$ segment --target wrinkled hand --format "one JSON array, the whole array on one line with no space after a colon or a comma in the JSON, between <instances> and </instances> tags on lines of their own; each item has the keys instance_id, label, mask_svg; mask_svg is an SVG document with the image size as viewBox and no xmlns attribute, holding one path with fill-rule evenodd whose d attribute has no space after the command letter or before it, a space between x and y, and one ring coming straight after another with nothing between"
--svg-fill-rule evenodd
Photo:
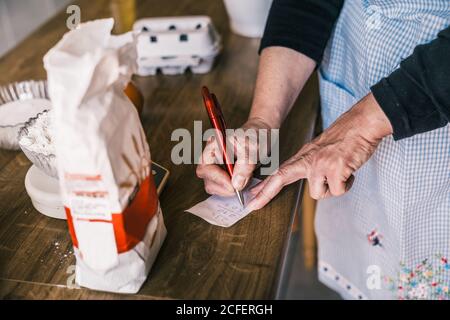
<instances>
[{"instance_id":1,"label":"wrinkled hand","mask_svg":"<svg viewBox=\"0 0 450 320\"><path fill-rule=\"evenodd\" d=\"M255 197L248 205L253 211L262 208L280 192L283 187L301 179L307 179L310 187L310 195L315 199L320 199L332 196L340 196L351 188L354 178L353 173L361 167L372 155L383 137L392 133L392 128L389 121L371 94L353 107L350 111L344 114L330 127L314 140L305 146L291 158L281 165L278 170L251 190Z\"/></svg>"},{"instance_id":2,"label":"wrinkled hand","mask_svg":"<svg viewBox=\"0 0 450 320\"><path fill-rule=\"evenodd\" d=\"M208 141L201 157L200 164L197 166L196 173L199 178L203 179L206 192L210 194L225 196L230 196L235 195L234 188L240 191L246 186L251 179L253 171L255 170L258 159L251 159L251 155L257 155L260 148L268 148L268 145L261 146L259 140L249 139L244 135L240 135L236 134L227 138L227 148L234 148L234 152L236 159L234 165L232 180L226 171L219 165L222 161L222 153L215 138L211 137ZM244 134L248 130L253 130L256 132L261 129L265 129L270 130L270 128L263 120L257 119L249 119L242 127Z\"/></svg>"}]
</instances>

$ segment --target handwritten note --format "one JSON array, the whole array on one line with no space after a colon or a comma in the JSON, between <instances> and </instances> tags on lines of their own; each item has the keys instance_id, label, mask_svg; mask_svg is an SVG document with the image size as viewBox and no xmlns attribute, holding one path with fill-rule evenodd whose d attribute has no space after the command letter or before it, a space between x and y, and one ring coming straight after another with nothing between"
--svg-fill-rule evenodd
<instances>
[{"instance_id":1,"label":"handwritten note","mask_svg":"<svg viewBox=\"0 0 450 320\"><path fill-rule=\"evenodd\" d=\"M224 197L214 195L192 207L186 211L195 215L203 219L211 224L223 227L230 227L243 218L252 212L246 208L242 208L236 196ZM254 178L249 185L244 191L243 194L245 203L247 204L251 201L252 197L251 193L249 191L250 188L261 181L258 179Z\"/></svg>"}]
</instances>

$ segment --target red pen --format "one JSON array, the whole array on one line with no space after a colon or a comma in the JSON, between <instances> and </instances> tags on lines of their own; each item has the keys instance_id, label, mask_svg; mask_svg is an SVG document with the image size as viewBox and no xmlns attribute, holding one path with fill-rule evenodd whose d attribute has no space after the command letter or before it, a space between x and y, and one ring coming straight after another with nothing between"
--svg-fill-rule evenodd
<instances>
[{"instance_id":1,"label":"red pen","mask_svg":"<svg viewBox=\"0 0 450 320\"><path fill-rule=\"evenodd\" d=\"M218 144L222 150L223 158L226 169L231 178L232 177L234 168L233 161L230 160L227 152L226 143L226 123L219 103L217 97L213 94L211 94L205 85L202 89L202 94L205 107L212 126L216 131L216 136L218 140ZM243 208L244 206L244 199L241 191L235 190L236 194L240 203Z\"/></svg>"}]
</instances>

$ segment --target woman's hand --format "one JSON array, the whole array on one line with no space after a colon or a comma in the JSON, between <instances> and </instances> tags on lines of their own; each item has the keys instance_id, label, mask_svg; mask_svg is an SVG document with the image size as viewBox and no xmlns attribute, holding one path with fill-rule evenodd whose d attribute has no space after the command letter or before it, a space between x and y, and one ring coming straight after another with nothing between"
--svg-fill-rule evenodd
<instances>
[{"instance_id":1,"label":"woman's hand","mask_svg":"<svg viewBox=\"0 0 450 320\"><path fill-rule=\"evenodd\" d=\"M260 148L264 148L264 150L268 150L270 143L270 139L258 139L258 134L261 129L265 129L268 135L270 132L270 127L263 119L251 118L242 126L241 130L237 130L235 134L227 137L227 148L233 148L234 154L236 158L234 165L233 177L231 179L227 172L218 165L222 162L222 152L214 136L209 139L203 152L196 171L197 176L204 180L205 191L209 194L214 194L224 196L231 196L235 194L234 188L239 191L245 188L250 180L257 163L259 161L258 156Z\"/></svg>"},{"instance_id":2,"label":"woman's hand","mask_svg":"<svg viewBox=\"0 0 450 320\"><path fill-rule=\"evenodd\" d=\"M248 205L253 211L263 207L280 192L283 187L300 179L308 179L311 197L315 199L320 199L332 196L340 196L350 189L354 179L353 174L358 169L371 157L382 138L392 133L392 128L389 121L374 98L372 94L369 94L351 109L340 117L335 123L314 140L305 146L291 158L281 165L277 171L251 190L255 197Z\"/></svg>"},{"instance_id":3,"label":"woman's hand","mask_svg":"<svg viewBox=\"0 0 450 320\"><path fill-rule=\"evenodd\" d=\"M244 131L251 129L258 131L262 129L278 129L291 108L301 90L313 71L316 65L315 61L303 54L291 49L282 47L268 47L263 50L261 54L253 102L248 121L243 127ZM197 176L204 180L205 190L210 194L215 194L223 196L231 196L235 194L234 188L241 190L246 186L256 165L255 161L248 161L250 151L254 153L262 147L258 142L251 141L244 143L245 139L241 139L239 134L236 139L227 139L227 147L234 146L236 159L232 180L218 164L222 162L222 154L213 138L208 142L197 170Z\"/></svg>"}]
</instances>

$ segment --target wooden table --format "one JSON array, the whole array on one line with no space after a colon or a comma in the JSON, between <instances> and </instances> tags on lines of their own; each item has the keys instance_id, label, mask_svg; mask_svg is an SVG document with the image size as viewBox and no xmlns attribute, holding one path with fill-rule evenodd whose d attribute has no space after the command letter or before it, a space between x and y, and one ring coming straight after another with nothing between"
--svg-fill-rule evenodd
<instances>
[{"instance_id":1,"label":"wooden table","mask_svg":"<svg viewBox=\"0 0 450 320\"><path fill-rule=\"evenodd\" d=\"M167 237L147 281L138 294L129 296L97 292L85 289L71 289L66 286L71 277L74 263L70 239L65 222L45 217L34 209L24 187L24 178L30 164L23 153L0 150L0 298L50 299L114 299L118 298L145 299L159 298L166 299L265 299L279 296L287 259L286 254L294 216L299 206L300 183L289 186L267 207L250 215L234 226L226 229L213 226L183 210L207 197L201 181L196 178L194 165L173 165L170 159L171 149L177 143L170 140L172 131L177 128L188 128L192 133L194 120L203 120L205 128L208 123L199 93L200 87L205 83L215 92L221 101L230 126L239 127L245 120L250 107L257 68L259 40L244 38L230 33L227 16L222 1L198 0L143 0L136 3L137 17L181 15L210 15L223 37L224 51L212 73L204 75L159 76L136 79L145 96L146 103L142 118L154 160L170 169L171 177L160 199L168 232ZM28 79L45 79L46 75L42 65L42 57L66 32L66 13L62 11L0 60L0 85ZM312 80L305 89L281 131L281 160L293 154L310 137L316 117L317 97L316 81ZM76 3L81 7L82 21L111 16L109 2L105 0L81 0Z\"/></svg>"}]
</instances>

